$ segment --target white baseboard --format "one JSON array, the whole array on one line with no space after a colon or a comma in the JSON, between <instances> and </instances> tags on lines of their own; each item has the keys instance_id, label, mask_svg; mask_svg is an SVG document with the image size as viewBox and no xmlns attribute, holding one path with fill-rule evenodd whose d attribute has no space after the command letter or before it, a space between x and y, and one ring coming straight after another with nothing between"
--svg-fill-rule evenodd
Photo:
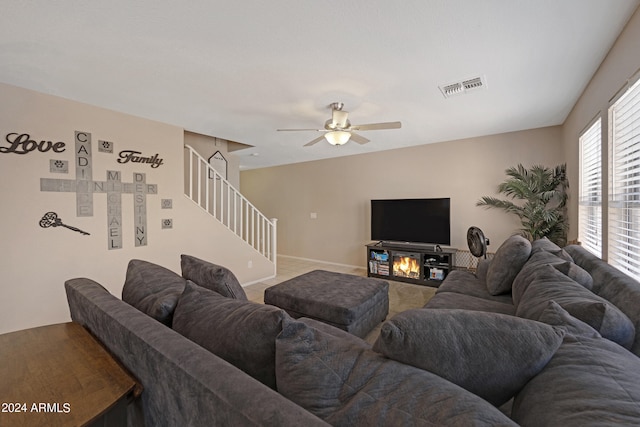
<instances>
[{"instance_id":1,"label":"white baseboard","mask_svg":"<svg viewBox=\"0 0 640 427\"><path fill-rule=\"evenodd\" d=\"M287 255L282 255L278 254L277 257L284 258L299 260L303 261L307 261L320 264L330 265L349 268L358 269L366 271L366 267L347 264L338 263L321 260L293 256ZM276 277L276 275L270 275L270 276L258 279L248 282L242 284L241 286L244 287L263 282L272 279Z\"/></svg>"},{"instance_id":2,"label":"white baseboard","mask_svg":"<svg viewBox=\"0 0 640 427\"><path fill-rule=\"evenodd\" d=\"M276 275L270 275L270 276L262 278L248 282L241 284L242 288L243 287L249 286L257 283L265 282L264 281L272 279L276 277Z\"/></svg>"},{"instance_id":3,"label":"white baseboard","mask_svg":"<svg viewBox=\"0 0 640 427\"><path fill-rule=\"evenodd\" d=\"M279 257L284 258L295 259L300 260L329 265L359 269L366 270L366 267L347 264L344 264L315 259L299 257L287 255L276 255Z\"/></svg>"}]
</instances>

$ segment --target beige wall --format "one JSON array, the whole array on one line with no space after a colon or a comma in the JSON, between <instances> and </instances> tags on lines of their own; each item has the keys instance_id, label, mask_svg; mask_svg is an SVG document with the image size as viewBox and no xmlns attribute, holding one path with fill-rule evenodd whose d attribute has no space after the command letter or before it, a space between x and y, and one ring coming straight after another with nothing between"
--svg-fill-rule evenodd
<instances>
[{"instance_id":1,"label":"beige wall","mask_svg":"<svg viewBox=\"0 0 640 427\"><path fill-rule=\"evenodd\" d=\"M607 165L608 141L608 128L607 119L609 102L635 73L640 69L640 8L632 17L569 115L563 126L563 140L570 181L576 183L574 193L578 194L577 182L579 177L579 136L597 115L602 117L602 130L603 152L605 159L603 163L604 194L605 200L608 193L608 169ZM569 238L574 239L578 237L578 219L577 198L574 198L570 206L570 218L571 228ZM606 259L606 238L605 236L603 251ZM603 214L606 222L606 210Z\"/></svg>"},{"instance_id":2,"label":"beige wall","mask_svg":"<svg viewBox=\"0 0 640 427\"><path fill-rule=\"evenodd\" d=\"M176 272L180 271L179 257L181 253L188 253L229 267L244 284L273 274L273 264L266 261L183 195L183 129L7 85L0 84L0 147L7 147L6 135L13 132L30 134L34 140L62 141L66 144L65 151L60 153L34 151L24 155L0 152L0 198L2 205L2 220L0 224L0 302L0 333L46 324L69 321L69 313L63 286L65 280L76 277L89 277L99 282L115 295L120 296L128 262L132 257L158 263ZM75 179L75 130L92 133L93 180L105 181L107 170L122 171L122 182L133 182L133 172L145 173L147 183L158 184L158 194L147 196L148 246L134 247L133 195L122 194L123 249L108 250L106 194L94 194L94 216L79 218L76 214L76 194L71 192L40 192L40 178ZM155 169L146 164L121 164L116 161L119 150L132 149L150 156L158 153L164 164ZM40 218L48 211L55 211L64 223L89 232L89 237L61 227L44 229L38 225ZM69 161L69 174L51 173L49 163L51 159ZM114 154L98 153L98 139L115 142ZM174 219L173 229L161 229L161 219ZM172 199L173 209L161 209L161 199ZM250 260L254 268L247 268Z\"/></svg>"},{"instance_id":3,"label":"beige wall","mask_svg":"<svg viewBox=\"0 0 640 427\"><path fill-rule=\"evenodd\" d=\"M370 200L380 198L416 198L451 197L451 246L463 249L467 249L466 232L469 226L479 226L491 240L493 250L519 227L519 222L501 211L486 210L474 205L482 195L496 195L496 186L506 178L504 170L519 163L529 166L539 164L552 166L563 162L560 127L545 128L387 151L241 172L241 191L269 217L278 217L278 252L281 254L351 265L364 266L366 257L364 245L370 242ZM317 213L317 219L310 219L310 213Z\"/></svg>"}]
</instances>

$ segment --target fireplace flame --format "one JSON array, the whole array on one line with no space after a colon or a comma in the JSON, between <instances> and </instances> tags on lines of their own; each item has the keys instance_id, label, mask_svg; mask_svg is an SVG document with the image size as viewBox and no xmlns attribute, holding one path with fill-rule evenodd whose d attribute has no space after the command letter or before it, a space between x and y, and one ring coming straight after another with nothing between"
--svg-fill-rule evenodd
<instances>
[{"instance_id":1,"label":"fireplace flame","mask_svg":"<svg viewBox=\"0 0 640 427\"><path fill-rule=\"evenodd\" d=\"M406 256L400 256L394 260L393 269L394 275L398 276L418 278L420 270L419 262L417 258Z\"/></svg>"}]
</instances>

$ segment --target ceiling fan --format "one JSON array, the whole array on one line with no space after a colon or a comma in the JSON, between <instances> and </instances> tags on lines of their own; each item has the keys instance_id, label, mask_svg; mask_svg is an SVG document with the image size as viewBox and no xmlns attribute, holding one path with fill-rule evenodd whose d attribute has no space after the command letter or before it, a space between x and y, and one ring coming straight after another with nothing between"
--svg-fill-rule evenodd
<instances>
[{"instance_id":1,"label":"ceiling fan","mask_svg":"<svg viewBox=\"0 0 640 427\"><path fill-rule=\"evenodd\" d=\"M356 125L352 125L348 119L348 112L342 110L344 104L340 102L335 102L329 105L332 110L332 118L326 121L323 129L277 129L277 131L312 131L323 132L323 135L314 139L304 146L310 146L324 139L332 145L342 145L352 140L360 144L364 144L371 141L353 131L361 131L391 129L397 129L401 127L401 121L391 122Z\"/></svg>"}]
</instances>

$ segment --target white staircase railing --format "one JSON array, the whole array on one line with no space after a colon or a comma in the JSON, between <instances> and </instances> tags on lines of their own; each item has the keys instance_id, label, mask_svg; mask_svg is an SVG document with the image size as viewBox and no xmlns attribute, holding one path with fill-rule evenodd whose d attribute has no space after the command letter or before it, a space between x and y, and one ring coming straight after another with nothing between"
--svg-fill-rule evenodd
<instances>
[{"instance_id":1,"label":"white staircase railing","mask_svg":"<svg viewBox=\"0 0 640 427\"><path fill-rule=\"evenodd\" d=\"M212 168L210 164L189 145L185 145L185 195L261 254L276 265L276 230L277 219L268 219L222 176Z\"/></svg>"}]
</instances>

